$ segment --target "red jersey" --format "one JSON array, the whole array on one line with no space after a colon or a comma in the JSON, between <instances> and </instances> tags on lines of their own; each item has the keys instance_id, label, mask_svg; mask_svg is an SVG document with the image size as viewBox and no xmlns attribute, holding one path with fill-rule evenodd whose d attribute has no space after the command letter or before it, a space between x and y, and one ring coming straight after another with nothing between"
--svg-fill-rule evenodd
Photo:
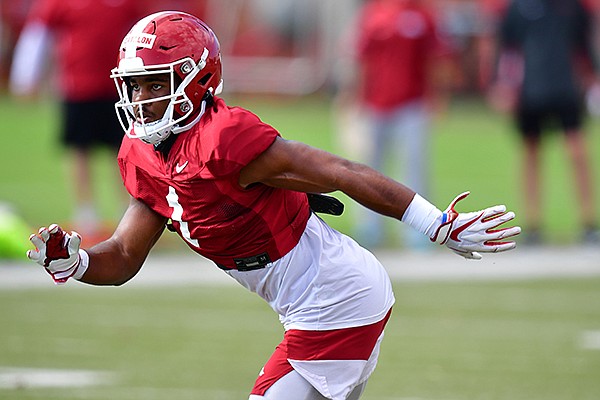
<instances>
[{"instance_id":1,"label":"red jersey","mask_svg":"<svg viewBox=\"0 0 600 400\"><path fill-rule=\"evenodd\" d=\"M219 265L229 268L236 268L235 259L259 256L274 261L286 254L297 244L306 226L310 211L306 194L257 184L245 189L239 185L240 170L268 148L279 135L275 129L264 123L253 113L238 107L228 107L221 98L215 98L215 105L207 110L199 122L189 130L178 135L166 158L152 146L138 139L124 138L118 157L120 169L126 188L133 197L143 202L160 215L172 219L175 229L191 248Z\"/></svg>"},{"instance_id":2,"label":"red jersey","mask_svg":"<svg viewBox=\"0 0 600 400\"><path fill-rule=\"evenodd\" d=\"M429 76L430 61L436 52L440 52L441 46L437 36L433 18L425 7L410 1L401 0L397 1L371 1L362 9L359 20L357 44L358 61L362 70L361 92L364 101L373 107L384 110L399 106L413 100L422 98L426 94Z\"/></svg>"},{"instance_id":3,"label":"red jersey","mask_svg":"<svg viewBox=\"0 0 600 400\"><path fill-rule=\"evenodd\" d=\"M63 96L69 101L83 101L104 98L115 98L114 82L109 78L110 72L116 63L119 46L125 34L142 15L145 10L137 10L141 7L138 1L131 0L39 0L33 3L28 20L39 22L48 28L53 34L55 42L55 59L58 64L58 83Z\"/></svg>"}]
</instances>

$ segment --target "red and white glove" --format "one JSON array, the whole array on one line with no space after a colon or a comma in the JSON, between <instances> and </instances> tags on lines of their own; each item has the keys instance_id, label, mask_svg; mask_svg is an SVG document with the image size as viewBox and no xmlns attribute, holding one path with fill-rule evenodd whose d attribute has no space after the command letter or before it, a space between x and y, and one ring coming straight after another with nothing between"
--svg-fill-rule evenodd
<instances>
[{"instance_id":1,"label":"red and white glove","mask_svg":"<svg viewBox=\"0 0 600 400\"><path fill-rule=\"evenodd\" d=\"M85 251L80 249L81 237L77 232L66 233L57 224L53 224L48 228L44 227L40 228L38 234L32 234L29 239L36 249L27 251L28 258L44 267L47 272L51 275L56 285L66 283L69 278L80 279L87 269L89 262L89 256Z\"/></svg>"},{"instance_id":2,"label":"red and white glove","mask_svg":"<svg viewBox=\"0 0 600 400\"><path fill-rule=\"evenodd\" d=\"M515 213L506 211L505 205L499 205L475 212L459 213L454 209L457 203L468 196L470 192L464 192L456 197L442 214L441 222L430 239L441 245L445 245L457 254L469 259L481 259L479 252L491 253L509 250L516 247L516 242L503 240L517 235L521 232L521 228L517 226L497 229L499 226L515 218Z\"/></svg>"}]
</instances>

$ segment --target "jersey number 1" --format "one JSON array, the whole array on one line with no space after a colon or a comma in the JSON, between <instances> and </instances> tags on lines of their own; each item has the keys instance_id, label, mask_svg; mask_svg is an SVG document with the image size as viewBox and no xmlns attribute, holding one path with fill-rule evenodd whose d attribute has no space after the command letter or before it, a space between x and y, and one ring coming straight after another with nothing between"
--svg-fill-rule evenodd
<instances>
[{"instance_id":1,"label":"jersey number 1","mask_svg":"<svg viewBox=\"0 0 600 400\"><path fill-rule=\"evenodd\" d=\"M188 223L182 220L183 208L178 200L179 198L174 187L169 186L169 192L166 197L169 207L174 208L171 216L171 220L179 222L180 226L180 231L183 238L189 243L196 247L199 247L198 239L192 239L189 230Z\"/></svg>"}]
</instances>

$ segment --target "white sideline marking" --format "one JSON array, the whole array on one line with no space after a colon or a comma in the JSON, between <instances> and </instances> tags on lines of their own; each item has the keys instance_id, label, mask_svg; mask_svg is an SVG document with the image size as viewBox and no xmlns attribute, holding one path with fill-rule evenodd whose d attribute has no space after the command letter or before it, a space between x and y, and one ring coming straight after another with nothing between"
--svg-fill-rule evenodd
<instances>
[{"instance_id":1,"label":"white sideline marking","mask_svg":"<svg viewBox=\"0 0 600 400\"><path fill-rule=\"evenodd\" d=\"M0 367L0 389L18 389L29 388L52 387L77 387L106 384L113 380L110 373L85 370L38 369L32 368L22 368Z\"/></svg>"},{"instance_id":2,"label":"white sideline marking","mask_svg":"<svg viewBox=\"0 0 600 400\"><path fill-rule=\"evenodd\" d=\"M600 350L600 331L585 331L581 334L580 339L580 344L583 349L592 350Z\"/></svg>"}]
</instances>

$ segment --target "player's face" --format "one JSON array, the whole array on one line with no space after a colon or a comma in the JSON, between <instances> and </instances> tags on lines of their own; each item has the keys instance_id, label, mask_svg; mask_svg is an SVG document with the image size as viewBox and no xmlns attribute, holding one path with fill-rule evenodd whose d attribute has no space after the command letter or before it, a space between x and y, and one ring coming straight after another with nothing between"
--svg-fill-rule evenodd
<instances>
[{"instance_id":1,"label":"player's face","mask_svg":"<svg viewBox=\"0 0 600 400\"><path fill-rule=\"evenodd\" d=\"M138 123L148 123L156 121L162 118L166 110L170 100L167 98L163 100L151 101L153 99L171 95L169 74L156 74L158 75L135 76L130 78L129 84L131 88L131 97L133 102L145 102L135 108L135 113Z\"/></svg>"}]
</instances>

